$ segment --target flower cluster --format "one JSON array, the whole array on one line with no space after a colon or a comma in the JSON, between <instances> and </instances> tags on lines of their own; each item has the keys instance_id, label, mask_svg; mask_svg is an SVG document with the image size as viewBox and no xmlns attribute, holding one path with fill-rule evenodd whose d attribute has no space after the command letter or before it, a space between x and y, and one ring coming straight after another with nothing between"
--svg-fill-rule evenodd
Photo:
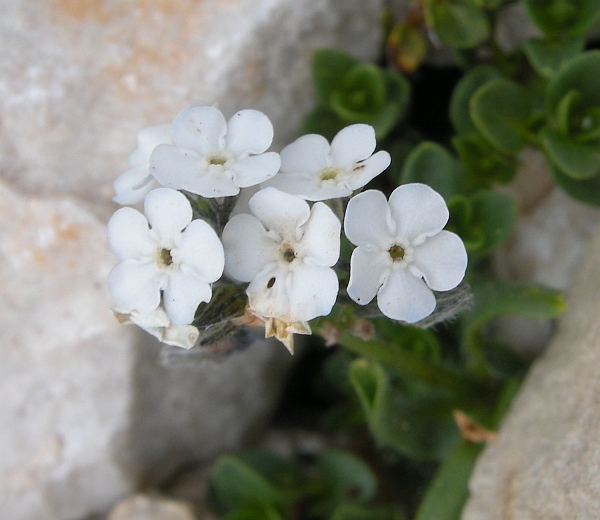
<instances>
[{"instance_id":1,"label":"flower cluster","mask_svg":"<svg viewBox=\"0 0 600 520\"><path fill-rule=\"evenodd\" d=\"M123 204L143 203L143 213L128 206L118 210L108 222L108 244L120 261L109 274L108 288L116 304L114 311L120 322L133 322L168 344L191 348L200 336L199 328L212 326L199 319L207 305L211 305L213 286L246 284L246 315L227 320L236 324L263 324L267 336L275 336L293 351L293 333L310 334L309 320L329 314L338 299L339 279L334 267L338 265L342 223L328 204L334 198L348 203L343 220L346 237L356 246L351 258L347 295L361 306L376 298L382 315L412 324L430 315L437 305L433 291L450 291L462 281L467 263L466 249L458 236L443 229L448 220L448 210L441 196L424 184L406 184L395 189L388 201L382 191L357 192L390 165L390 154L376 149L375 131L369 125L355 124L342 129L330 143L320 135L304 135L278 153L267 151L273 140L273 128L267 116L255 110L242 110L226 121L219 109L194 101L178 114L172 125L157 125L143 129L138 136L138 147L129 157L131 168L115 181L116 201ZM232 212L231 200L250 188L256 193ZM209 216L225 212L216 220Z\"/></svg>"}]
</instances>

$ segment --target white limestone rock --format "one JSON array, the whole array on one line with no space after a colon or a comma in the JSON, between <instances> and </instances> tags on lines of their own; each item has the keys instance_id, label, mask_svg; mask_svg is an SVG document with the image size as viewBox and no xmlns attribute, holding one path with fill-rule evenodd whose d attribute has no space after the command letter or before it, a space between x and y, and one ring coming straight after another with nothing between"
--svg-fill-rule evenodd
<instances>
[{"instance_id":1,"label":"white limestone rock","mask_svg":"<svg viewBox=\"0 0 600 520\"><path fill-rule=\"evenodd\" d=\"M195 520L196 518L190 505L180 501L153 496L139 494L120 501L113 509L106 520Z\"/></svg>"},{"instance_id":2,"label":"white limestone rock","mask_svg":"<svg viewBox=\"0 0 600 520\"><path fill-rule=\"evenodd\" d=\"M519 215L513 232L506 243L494 253L494 266L496 274L503 279L525 283L534 283L560 290L567 290L571 287L576 268L581 258L584 245L600 223L600 209L574 200L555 185L546 160L541 152L533 149L527 149L520 155L521 165L513 182L503 190L513 196L519 208ZM550 339L553 329L550 320L536 320L525 318L505 317L495 323L495 335L503 341L511 344L526 357L539 353Z\"/></svg>"},{"instance_id":3,"label":"white limestone rock","mask_svg":"<svg viewBox=\"0 0 600 520\"><path fill-rule=\"evenodd\" d=\"M0 183L0 281L4 296L0 301L0 513L1 519L20 520L76 518L108 507L116 499L140 485L163 483L179 466L239 447L260 430L278 398L278 392L291 358L282 346L262 340L221 362L193 360L166 367L159 359L161 349L152 338L134 327L118 326L109 311L111 303L105 287L106 275L115 262L106 245L105 225L71 199L26 199Z\"/></svg>"},{"instance_id":4,"label":"white limestone rock","mask_svg":"<svg viewBox=\"0 0 600 520\"><path fill-rule=\"evenodd\" d=\"M293 139L303 116L314 104L309 67L311 52L322 47L340 47L362 59L375 58L380 44L379 14L384 0L163 0L159 1L99 0L0 0L0 174L27 193L68 193L106 202L113 196L112 180L127 168L126 156L135 146L136 132L145 125L169 122L193 98L216 104L229 116L243 107L263 110L274 122L276 151Z\"/></svg>"},{"instance_id":5,"label":"white limestone rock","mask_svg":"<svg viewBox=\"0 0 600 520\"><path fill-rule=\"evenodd\" d=\"M510 519L529 520L552 519L587 520L600 518L600 444L597 439L600 425L600 319L600 231L596 231L576 271L575 282L567 297L567 311L559 320L558 331L548 349L534 365L501 428L496 442L488 446L477 463L470 485L472 495L463 513L462 520L497 520Z\"/></svg>"},{"instance_id":6,"label":"white limestone rock","mask_svg":"<svg viewBox=\"0 0 600 520\"><path fill-rule=\"evenodd\" d=\"M162 483L178 466L236 448L259 432L274 405L290 356L280 345L261 341L219 363L197 360L165 366L158 343L133 327L118 327L110 313L111 302L105 288L107 274L115 262L105 243L105 221L115 208L111 201L113 179L128 168L126 158L135 145L136 132L145 125L170 121L192 98L218 104L227 115L248 107L265 111L275 125L277 150L292 139L303 116L314 104L309 67L312 50L327 46L342 48L361 58L373 58L378 53L380 33L378 17L384 0L179 0L167 1L85 0L0 0L0 182L0 221L0 282L3 292L0 309L0 520L58 520L79 518L108 509L113 502L139 486Z\"/></svg>"}]
</instances>

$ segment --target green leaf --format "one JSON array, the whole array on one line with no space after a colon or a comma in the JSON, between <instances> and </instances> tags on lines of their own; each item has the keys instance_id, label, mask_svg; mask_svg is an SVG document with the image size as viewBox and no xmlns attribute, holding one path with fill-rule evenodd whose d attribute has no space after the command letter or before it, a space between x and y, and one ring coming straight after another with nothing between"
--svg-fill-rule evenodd
<instances>
[{"instance_id":1,"label":"green leaf","mask_svg":"<svg viewBox=\"0 0 600 520\"><path fill-rule=\"evenodd\" d=\"M246 464L265 478L268 482L279 490L285 492L294 492L295 488L301 483L303 479L296 467L286 460L265 449L248 450L242 453L237 456L239 460Z\"/></svg>"},{"instance_id":2,"label":"green leaf","mask_svg":"<svg viewBox=\"0 0 600 520\"><path fill-rule=\"evenodd\" d=\"M300 132L302 135L309 134L319 134L331 141L333 138L340 130L346 126L346 123L340 119L338 115L330 109L321 106L316 108L306 116L301 126Z\"/></svg>"},{"instance_id":3,"label":"green leaf","mask_svg":"<svg viewBox=\"0 0 600 520\"><path fill-rule=\"evenodd\" d=\"M404 164L400 179L402 184L417 182L427 184L443 196L446 200L458 191L458 165L456 159L443 147L433 142L425 141L414 148L407 158Z\"/></svg>"},{"instance_id":4,"label":"green leaf","mask_svg":"<svg viewBox=\"0 0 600 520\"><path fill-rule=\"evenodd\" d=\"M343 119L353 121L362 121L371 117L380 111L386 99L386 83L383 71L374 64L362 63L355 66L347 72L339 88L331 92L328 106Z\"/></svg>"},{"instance_id":5,"label":"green leaf","mask_svg":"<svg viewBox=\"0 0 600 520\"><path fill-rule=\"evenodd\" d=\"M501 73L495 68L489 65L481 65L475 67L466 73L457 84L452 94L450 102L450 119L457 132L462 133L475 132L476 128L470 116L470 101L474 93L482 86L490 80L502 78Z\"/></svg>"},{"instance_id":6,"label":"green leaf","mask_svg":"<svg viewBox=\"0 0 600 520\"><path fill-rule=\"evenodd\" d=\"M600 13L600 0L524 0L525 6L530 17L540 30L549 36L567 35L574 36L583 35L596 21Z\"/></svg>"},{"instance_id":7,"label":"green leaf","mask_svg":"<svg viewBox=\"0 0 600 520\"><path fill-rule=\"evenodd\" d=\"M346 75L353 67L360 63L360 61L344 52L331 49L321 49L314 52L311 63L313 80L316 92L321 102L327 107L332 94L335 90L339 90Z\"/></svg>"},{"instance_id":8,"label":"green leaf","mask_svg":"<svg viewBox=\"0 0 600 520\"><path fill-rule=\"evenodd\" d=\"M472 195L471 200L473 207L473 221L476 222L484 237L484 241L480 248L474 251L473 254L483 256L488 254L507 239L514 225L517 215L517 206L513 198L505 194L493 191L485 190Z\"/></svg>"},{"instance_id":9,"label":"green leaf","mask_svg":"<svg viewBox=\"0 0 600 520\"><path fill-rule=\"evenodd\" d=\"M569 176L553 165L552 172L554 178L557 182L569 195L578 200L585 203L596 206L600 206L600 173L586 180L577 180Z\"/></svg>"},{"instance_id":10,"label":"green leaf","mask_svg":"<svg viewBox=\"0 0 600 520\"><path fill-rule=\"evenodd\" d=\"M510 154L517 154L527 143L529 137L528 124L532 112L529 94L524 88L506 79L496 79L488 82L477 90L470 102L470 115L476 127L499 151Z\"/></svg>"},{"instance_id":11,"label":"green leaf","mask_svg":"<svg viewBox=\"0 0 600 520\"><path fill-rule=\"evenodd\" d=\"M415 520L459 520L465 503L469 495L468 483L474 466L478 456L483 449L483 445L469 443L463 441L458 444L439 468L434 479L430 485L416 514Z\"/></svg>"},{"instance_id":12,"label":"green leaf","mask_svg":"<svg viewBox=\"0 0 600 520\"><path fill-rule=\"evenodd\" d=\"M233 511L226 515L222 520L254 520L258 519L265 520L284 520L284 518L277 510L277 509L267 504L263 504L259 505L245 505L240 508Z\"/></svg>"},{"instance_id":13,"label":"green leaf","mask_svg":"<svg viewBox=\"0 0 600 520\"><path fill-rule=\"evenodd\" d=\"M512 180L516 172L517 162L515 157L503 154L496 149L480 134L474 132L466 134L458 135L453 138L452 142L463 165L463 178L466 190L470 190L490 187L496 183L506 184Z\"/></svg>"},{"instance_id":14,"label":"green leaf","mask_svg":"<svg viewBox=\"0 0 600 520\"><path fill-rule=\"evenodd\" d=\"M451 212L451 216L449 229L456 231L465 240L465 245L470 254L479 257L487 255L495 248L507 239L515 223L517 214L517 207L512 197L498 192L487 190L482 190L469 197L459 196L449 201L449 208Z\"/></svg>"},{"instance_id":15,"label":"green leaf","mask_svg":"<svg viewBox=\"0 0 600 520\"><path fill-rule=\"evenodd\" d=\"M537 38L529 39L524 45L524 51L530 63L539 74L547 78L552 77L565 62L573 58L583 51L586 39L577 37L578 38L569 38L562 40L545 40Z\"/></svg>"},{"instance_id":16,"label":"green leaf","mask_svg":"<svg viewBox=\"0 0 600 520\"><path fill-rule=\"evenodd\" d=\"M559 131L562 135L567 136L571 133L571 115L575 110L577 106L581 101L581 93L574 89L566 93L556 106L555 117L556 115L556 125Z\"/></svg>"},{"instance_id":17,"label":"green leaf","mask_svg":"<svg viewBox=\"0 0 600 520\"><path fill-rule=\"evenodd\" d=\"M393 507L383 507L365 506L353 504L342 504L335 509L328 520L406 520L406 517Z\"/></svg>"},{"instance_id":18,"label":"green leaf","mask_svg":"<svg viewBox=\"0 0 600 520\"><path fill-rule=\"evenodd\" d=\"M283 494L261 474L239 458L231 455L225 455L218 458L213 467L211 483L215 498L222 509L226 512L249 506L259 506L264 504L279 507L285 505L285 499Z\"/></svg>"},{"instance_id":19,"label":"green leaf","mask_svg":"<svg viewBox=\"0 0 600 520\"><path fill-rule=\"evenodd\" d=\"M440 343L434 331L421 329L413 326L407 326L384 317L373 320L376 330L376 336L384 340L391 341L403 346L401 347L406 351L417 355L423 359L439 364L442 362L442 351Z\"/></svg>"},{"instance_id":20,"label":"green leaf","mask_svg":"<svg viewBox=\"0 0 600 520\"><path fill-rule=\"evenodd\" d=\"M369 467L362 461L350 453L334 449L329 449L320 453L316 462L323 489L325 493L315 510L321 512L331 512L335 507L344 502L366 503L373 498L377 489L377 479Z\"/></svg>"},{"instance_id":21,"label":"green leaf","mask_svg":"<svg viewBox=\"0 0 600 520\"><path fill-rule=\"evenodd\" d=\"M429 460L442 458L457 440L458 432L451 415L452 410L457 404L446 394L433 391L420 395L404 396L392 390L382 367L377 363L359 359L352 363L349 374L350 380L361 402L366 419L373 434L378 441L389 446L405 456L418 459Z\"/></svg>"},{"instance_id":22,"label":"green leaf","mask_svg":"<svg viewBox=\"0 0 600 520\"><path fill-rule=\"evenodd\" d=\"M594 139L595 132L599 125L597 112L600 107L600 51L590 51L581 54L565 63L553 77L548 85L546 93L546 108L551 124L555 124L563 133L567 132L574 137L581 136L585 139ZM590 124L593 131L591 136L585 136L590 130Z\"/></svg>"},{"instance_id":23,"label":"green leaf","mask_svg":"<svg viewBox=\"0 0 600 520\"><path fill-rule=\"evenodd\" d=\"M482 389L478 382L466 379L460 373L424 360L420 355L407 351L402 345L395 342L375 340L365 341L354 336L349 332L344 332L338 343L345 348L362 356L374 359L396 370L399 374L403 374L412 378L421 380L431 385L445 390L457 395L470 396Z\"/></svg>"},{"instance_id":24,"label":"green leaf","mask_svg":"<svg viewBox=\"0 0 600 520\"><path fill-rule=\"evenodd\" d=\"M538 319L546 319L555 318L564 311L566 304L560 292L555 290L533 285L520 285L496 280L477 283L473 287L475 299L475 303L469 312L464 315L463 328L463 345L465 352L469 357L469 365L471 370L478 375L485 375L489 370L489 365L483 352L484 344L482 336L482 328L495 318L506 315L521 316Z\"/></svg>"},{"instance_id":25,"label":"green leaf","mask_svg":"<svg viewBox=\"0 0 600 520\"><path fill-rule=\"evenodd\" d=\"M456 48L470 48L478 45L488 39L491 33L491 27L486 13L471 0L427 0L425 4L425 15L428 25L434 29L440 39L445 45Z\"/></svg>"},{"instance_id":26,"label":"green leaf","mask_svg":"<svg viewBox=\"0 0 600 520\"><path fill-rule=\"evenodd\" d=\"M557 166L564 174L576 180L585 180L597 176L600 172L600 146L596 143L581 142L569 137L564 136L549 128L544 128L540 134L541 140L545 151L553 164Z\"/></svg>"},{"instance_id":27,"label":"green leaf","mask_svg":"<svg viewBox=\"0 0 600 520\"><path fill-rule=\"evenodd\" d=\"M377 138L380 139L384 138L389 132L401 119L404 115L409 104L410 98L410 83L402 76L392 71L385 71L385 76L387 97L386 101L381 110L370 119L364 122L372 125L375 129Z\"/></svg>"}]
</instances>

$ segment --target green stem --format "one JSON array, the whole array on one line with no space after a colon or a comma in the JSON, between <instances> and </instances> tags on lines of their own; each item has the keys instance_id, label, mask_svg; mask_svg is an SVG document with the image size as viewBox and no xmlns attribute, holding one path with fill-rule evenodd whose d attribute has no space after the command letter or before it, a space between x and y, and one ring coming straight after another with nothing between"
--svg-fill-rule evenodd
<instances>
[{"instance_id":1,"label":"green stem","mask_svg":"<svg viewBox=\"0 0 600 520\"><path fill-rule=\"evenodd\" d=\"M392 367L401 373L409 375L427 382L433 385L444 388L459 396L472 400L480 399L485 393L485 385L480 381L466 379L458 373L442 367L434 365L400 348L396 345L376 340L364 341L354 336L346 330L339 341L339 344L351 351L367 357L373 358Z\"/></svg>"}]
</instances>

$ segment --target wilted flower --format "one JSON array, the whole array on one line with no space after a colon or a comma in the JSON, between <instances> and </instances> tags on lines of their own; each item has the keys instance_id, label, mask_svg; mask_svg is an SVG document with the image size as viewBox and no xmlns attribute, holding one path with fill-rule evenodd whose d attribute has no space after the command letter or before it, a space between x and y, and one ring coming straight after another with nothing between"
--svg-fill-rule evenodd
<instances>
[{"instance_id":1,"label":"wilted flower","mask_svg":"<svg viewBox=\"0 0 600 520\"><path fill-rule=\"evenodd\" d=\"M240 189L258 184L267 180L276 174L280 165L279 154L272 152L264 153L271 144L273 137L273 127L267 116L257 110L243 110L238 112L227 122L218 108L191 103L174 119L172 127L172 145L163 144L153 150L150 160L151 172L160 184L177 190L181 189L209 198L238 195Z\"/></svg>"},{"instance_id":2,"label":"wilted flower","mask_svg":"<svg viewBox=\"0 0 600 520\"><path fill-rule=\"evenodd\" d=\"M199 332L197 328L191 325L177 325L172 323L162 307L159 307L148 314L142 314L136 311L128 312L123 311L117 308L112 310L118 322L122 324L135 324L156 338L163 343L170 345L188 349L192 348L196 342L199 336Z\"/></svg>"},{"instance_id":3,"label":"wilted flower","mask_svg":"<svg viewBox=\"0 0 600 520\"><path fill-rule=\"evenodd\" d=\"M189 202L180 192L164 188L151 191L146 197L144 204L145 216L133 208L126 207L118 210L108 222L108 238L111 249L121 261L109 273L108 288L119 309L126 313L136 312L142 315L148 315L155 311L162 303L169 320L178 326L192 323L197 306L202 302L209 302L212 294L211 283L221 278L224 265L224 255L222 245L213 229L203 220L192 220L192 210Z\"/></svg>"},{"instance_id":4,"label":"wilted flower","mask_svg":"<svg viewBox=\"0 0 600 520\"><path fill-rule=\"evenodd\" d=\"M310 331L306 322L316 317L329 314L336 300L338 289L338 278L331 267L338 261L340 246L340 221L324 203L315 203L312 208L303 200L298 197L281 192L273 188L268 188L259 192L250 199L249 206L252 214L237 214L227 223L223 231L226 263L226 272L239 281L251 282L247 289L250 311L267 323L273 322L270 328L279 339L278 329L287 335L291 332Z\"/></svg>"},{"instance_id":5,"label":"wilted flower","mask_svg":"<svg viewBox=\"0 0 600 520\"><path fill-rule=\"evenodd\" d=\"M281 172L265 184L312 201L317 201L350 196L354 190L361 188L387 168L391 160L388 152L382 151L373 154L376 146L375 130L371 126L364 124L354 124L343 129L332 139L331 146L323 136L312 134L303 136L281 150Z\"/></svg>"},{"instance_id":6,"label":"wilted flower","mask_svg":"<svg viewBox=\"0 0 600 520\"><path fill-rule=\"evenodd\" d=\"M373 190L366 191L351 199L347 207L344 224L346 236L357 247L352 254L348 295L359 304L366 305L377 295L377 303L382 313L389 318L414 323L430 315L435 309L436 301L432 291L447 291L456 287L463 279L467 265L467 255L463 242L456 234L442 230L449 218L449 212L443 198L431 188L423 184L415 183L400 186L390 195L389 204L383 193Z\"/></svg>"}]
</instances>

